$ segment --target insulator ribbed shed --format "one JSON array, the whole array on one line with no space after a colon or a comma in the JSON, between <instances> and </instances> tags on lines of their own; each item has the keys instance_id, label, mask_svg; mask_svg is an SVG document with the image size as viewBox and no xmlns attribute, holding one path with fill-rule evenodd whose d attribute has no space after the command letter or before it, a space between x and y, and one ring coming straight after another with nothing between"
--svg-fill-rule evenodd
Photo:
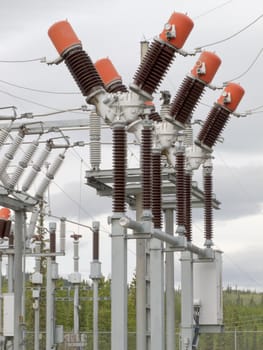
<instances>
[{"instance_id":1,"label":"insulator ribbed shed","mask_svg":"<svg viewBox=\"0 0 263 350\"><path fill-rule=\"evenodd\" d=\"M113 212L118 213L124 213L126 210L125 192L126 186L126 160L127 154L126 132L124 124L120 123L113 124Z\"/></svg>"},{"instance_id":2,"label":"insulator ribbed shed","mask_svg":"<svg viewBox=\"0 0 263 350\"><path fill-rule=\"evenodd\" d=\"M190 122L191 117L199 102L204 92L205 87L211 82L219 67L221 63L221 59L213 53L206 51L204 51L199 57L189 75L185 77L181 85L177 94L172 102L170 110L170 114L174 119L178 125L184 128L186 124Z\"/></svg>"},{"instance_id":3,"label":"insulator ribbed shed","mask_svg":"<svg viewBox=\"0 0 263 350\"><path fill-rule=\"evenodd\" d=\"M142 179L142 192L143 196L142 203L143 210L151 210L152 206L152 129L150 121L148 124L144 124L144 128L142 129L141 148L141 157Z\"/></svg>"},{"instance_id":4,"label":"insulator ribbed shed","mask_svg":"<svg viewBox=\"0 0 263 350\"><path fill-rule=\"evenodd\" d=\"M161 184L162 186L161 169L161 152L158 150L153 150L152 155L152 208L153 222L154 228L156 228L161 229L162 225L162 189Z\"/></svg>"},{"instance_id":5,"label":"insulator ribbed shed","mask_svg":"<svg viewBox=\"0 0 263 350\"><path fill-rule=\"evenodd\" d=\"M67 66L78 86L84 97L95 94L103 88L104 90L104 85L88 54L82 49L81 41L78 38L74 31L69 22L65 21L61 21L54 24L50 28L48 32L49 36L57 50L61 56L64 60Z\"/></svg>"},{"instance_id":6,"label":"insulator ribbed shed","mask_svg":"<svg viewBox=\"0 0 263 350\"><path fill-rule=\"evenodd\" d=\"M165 25L163 30L159 37L154 40L147 50L137 71L134 77L132 88L135 86L146 93L151 96L159 86L174 58L175 51L181 48L189 35L193 27L193 22L189 17L183 14L174 12L171 16L169 20Z\"/></svg>"},{"instance_id":7,"label":"insulator ribbed shed","mask_svg":"<svg viewBox=\"0 0 263 350\"><path fill-rule=\"evenodd\" d=\"M244 94L244 89L240 85L233 83L229 83L224 89L221 95L209 113L205 122L197 137L196 143L207 148L211 149L217 141L220 135L223 130L229 119L230 114L235 111Z\"/></svg>"},{"instance_id":8,"label":"insulator ribbed shed","mask_svg":"<svg viewBox=\"0 0 263 350\"><path fill-rule=\"evenodd\" d=\"M185 156L183 151L177 151L176 154L176 222L178 226L185 227Z\"/></svg>"},{"instance_id":9,"label":"insulator ribbed shed","mask_svg":"<svg viewBox=\"0 0 263 350\"><path fill-rule=\"evenodd\" d=\"M186 172L185 175L185 234L188 242L192 241L192 205L191 201L192 185L192 176L191 172Z\"/></svg>"},{"instance_id":10,"label":"insulator ribbed shed","mask_svg":"<svg viewBox=\"0 0 263 350\"><path fill-rule=\"evenodd\" d=\"M126 92L128 91L126 86L122 83L122 79L113 64L109 58L103 58L95 62L95 67L105 85L105 89L110 93L121 92Z\"/></svg>"}]
</instances>

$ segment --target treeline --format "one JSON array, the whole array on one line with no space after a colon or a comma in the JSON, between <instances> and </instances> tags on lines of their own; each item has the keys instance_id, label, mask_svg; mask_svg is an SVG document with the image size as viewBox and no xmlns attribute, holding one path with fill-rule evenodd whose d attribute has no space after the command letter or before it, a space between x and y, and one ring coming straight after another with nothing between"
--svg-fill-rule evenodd
<instances>
[{"instance_id":1,"label":"treeline","mask_svg":"<svg viewBox=\"0 0 263 350\"><path fill-rule=\"evenodd\" d=\"M198 349L203 350L230 350L234 349L243 350L262 350L263 342L263 294L250 291L243 291L229 287L224 292L224 332L221 334L201 334ZM56 324L63 325L65 333L72 333L74 324L73 309L74 287L66 280L61 278L56 281L55 303L56 307L55 313L56 317ZM111 319L111 309L110 296L111 284L109 279L101 279L99 283L99 350L109 349L110 341ZM79 287L79 297L80 301L79 320L80 332L88 334L88 342L87 349L92 348L93 310L93 292L91 283L88 281L83 281ZM128 316L129 350L134 350L136 347L136 279L134 278L128 287ZM34 316L33 301L32 292L34 287L27 278L26 285L26 310L25 321L27 334L30 334L33 338L34 322ZM180 290L175 290L175 317L176 321L175 326L175 330L177 341L179 344L180 320L180 304L181 294ZM44 339L45 329L45 310L46 294L44 285L41 292L40 309L40 327ZM5 292L7 282L3 281L3 292Z\"/></svg>"}]
</instances>

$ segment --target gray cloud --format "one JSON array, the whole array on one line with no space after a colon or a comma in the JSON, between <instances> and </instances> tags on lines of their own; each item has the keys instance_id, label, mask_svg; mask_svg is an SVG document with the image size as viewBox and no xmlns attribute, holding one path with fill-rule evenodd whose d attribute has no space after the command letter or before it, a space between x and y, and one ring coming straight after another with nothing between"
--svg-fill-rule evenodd
<instances>
[{"instance_id":1,"label":"gray cloud","mask_svg":"<svg viewBox=\"0 0 263 350\"><path fill-rule=\"evenodd\" d=\"M243 249L237 252L233 252L225 254L223 254L223 280L225 286L229 285L233 287L241 287L249 289L256 289L259 291L263 291L262 265L263 262L261 250L259 247L248 247L247 249Z\"/></svg>"}]
</instances>

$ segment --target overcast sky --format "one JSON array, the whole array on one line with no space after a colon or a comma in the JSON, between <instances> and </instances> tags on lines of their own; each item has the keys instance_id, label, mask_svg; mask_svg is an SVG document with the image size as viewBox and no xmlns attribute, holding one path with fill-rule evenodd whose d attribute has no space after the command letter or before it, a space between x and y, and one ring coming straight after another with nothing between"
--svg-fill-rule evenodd
<instances>
[{"instance_id":1,"label":"overcast sky","mask_svg":"<svg viewBox=\"0 0 263 350\"><path fill-rule=\"evenodd\" d=\"M263 145L262 132L263 128L262 77L262 40L263 24L261 0L252 0L248 2L237 0L228 1L210 0L159 1L139 0L130 1L112 0L38 1L1 0L0 17L0 90L1 106L16 105L18 114L29 112L38 114L78 107L86 103L64 64L49 66L39 60L21 63L13 62L46 57L48 61L56 58L57 54L47 34L48 29L54 22L67 19L73 27L93 62L102 57L109 57L123 78L125 85L131 83L140 60L140 41L146 39L150 41L162 31L164 25L173 11L187 13L193 20L195 25L183 49L191 52L198 46L216 53L223 61L213 82L217 86L222 86L223 82L242 76L234 81L241 84L246 91L237 112L244 113L248 111L257 112L241 118L232 117L223 134L224 142L216 145L214 153L214 162L215 194L222 204L221 209L215 213L214 236L215 245L224 252L224 283L252 288L263 289L262 233L263 163L262 155ZM98 197L95 192L84 185L84 173L89 167L89 149L69 150L64 166L59 172L51 188L50 204L52 213L58 216L63 215L73 220L80 220L90 226L93 220L102 220L101 247L102 270L106 276L110 273L109 235L110 229L106 219L111 209L111 200ZM186 57L177 56L159 90L166 89L174 96L184 77L191 70L197 58L190 56ZM74 231L83 233L80 266L85 279L89 273L89 266L87 262L91 259L90 231L70 225L68 236ZM210 108L219 96L220 92L207 90L193 118L204 120ZM203 243L203 225L198 212L194 224L194 240L198 245ZM63 275L68 272L72 256L72 247L69 239L67 256L60 265L60 271ZM103 167L110 168L109 147L103 146ZM135 246L129 245L130 276L134 268ZM71 134L73 140L88 140L88 131ZM83 118L83 114L65 114L55 118ZM137 161L136 156L129 152L129 165L134 166ZM49 91L54 93L44 93L29 90L24 88ZM248 28L228 40L223 41L246 27ZM57 94L53 92L71 92L75 94ZM155 97L157 105L159 98L158 92ZM90 255L86 261L86 249Z\"/></svg>"}]
</instances>

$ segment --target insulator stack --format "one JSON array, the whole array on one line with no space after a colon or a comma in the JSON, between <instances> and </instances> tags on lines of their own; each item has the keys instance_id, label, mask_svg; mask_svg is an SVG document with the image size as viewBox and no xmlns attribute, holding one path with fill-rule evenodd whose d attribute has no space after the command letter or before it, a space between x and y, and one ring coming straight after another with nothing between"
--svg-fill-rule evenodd
<instances>
[{"instance_id":1,"label":"insulator stack","mask_svg":"<svg viewBox=\"0 0 263 350\"><path fill-rule=\"evenodd\" d=\"M192 241L192 206L191 202L192 182L192 176L191 172L186 172L185 175L185 234L188 242Z\"/></svg>"},{"instance_id":2,"label":"insulator stack","mask_svg":"<svg viewBox=\"0 0 263 350\"><path fill-rule=\"evenodd\" d=\"M66 220L63 216L61 219L60 217L60 250L61 252L65 252L66 248Z\"/></svg>"},{"instance_id":3,"label":"insulator stack","mask_svg":"<svg viewBox=\"0 0 263 350\"><path fill-rule=\"evenodd\" d=\"M213 147L228 121L230 113L234 112L237 107L243 96L245 91L240 85L233 83L229 83L224 89L221 95L209 113L207 118L204 124L197 137L196 143L200 145L210 149Z\"/></svg>"},{"instance_id":4,"label":"insulator stack","mask_svg":"<svg viewBox=\"0 0 263 350\"><path fill-rule=\"evenodd\" d=\"M39 215L39 210L36 208L35 208L31 215L30 222L28 226L27 233L27 238L30 239L32 238L35 233L35 229L37 224L37 222Z\"/></svg>"},{"instance_id":5,"label":"insulator stack","mask_svg":"<svg viewBox=\"0 0 263 350\"><path fill-rule=\"evenodd\" d=\"M110 93L121 92L128 92L127 88L122 82L121 76L120 76L109 58L103 58L95 62L95 67L101 78L105 86L106 91Z\"/></svg>"},{"instance_id":6,"label":"insulator stack","mask_svg":"<svg viewBox=\"0 0 263 350\"><path fill-rule=\"evenodd\" d=\"M14 248L14 235L12 231L11 230L8 241L8 246L10 249Z\"/></svg>"},{"instance_id":7,"label":"insulator stack","mask_svg":"<svg viewBox=\"0 0 263 350\"><path fill-rule=\"evenodd\" d=\"M221 63L221 61L219 57L213 53L207 51L203 51L197 61L195 65L191 71L191 74L185 77L179 89L179 90L172 103L170 111L170 114L181 127L184 128L185 124L190 122L191 117L196 107L204 92L204 88L211 82L219 67Z\"/></svg>"},{"instance_id":8,"label":"insulator stack","mask_svg":"<svg viewBox=\"0 0 263 350\"><path fill-rule=\"evenodd\" d=\"M47 143L44 149L43 149L38 157L34 163L31 170L24 183L22 186L22 190L25 192L29 189L35 179L37 175L40 171L44 163L47 159L51 151L51 146L50 142L47 142Z\"/></svg>"},{"instance_id":9,"label":"insulator stack","mask_svg":"<svg viewBox=\"0 0 263 350\"><path fill-rule=\"evenodd\" d=\"M155 122L161 122L162 120L158 112L154 111L150 113L148 117L149 119Z\"/></svg>"},{"instance_id":10,"label":"insulator stack","mask_svg":"<svg viewBox=\"0 0 263 350\"><path fill-rule=\"evenodd\" d=\"M205 237L206 241L211 242L213 237L213 217L212 196L212 175L209 173L205 173L204 176L204 206L205 226Z\"/></svg>"},{"instance_id":11,"label":"insulator stack","mask_svg":"<svg viewBox=\"0 0 263 350\"><path fill-rule=\"evenodd\" d=\"M86 96L93 94L105 87L88 54L82 49L81 43L68 21L60 21L51 26L48 32L49 36L57 50L61 56L64 60L67 66L78 86L83 95Z\"/></svg>"},{"instance_id":12,"label":"insulator stack","mask_svg":"<svg viewBox=\"0 0 263 350\"><path fill-rule=\"evenodd\" d=\"M180 87L178 92L171 104L170 114L179 125L183 128L185 124L190 122L191 117L192 113L195 109L204 91L205 85L198 80L193 79L188 76L184 78L183 82Z\"/></svg>"},{"instance_id":13,"label":"insulator stack","mask_svg":"<svg viewBox=\"0 0 263 350\"><path fill-rule=\"evenodd\" d=\"M126 156L127 151L126 132L124 124L121 123L113 125L113 212L124 213L126 210L125 192L126 186L126 160L127 154Z\"/></svg>"},{"instance_id":14,"label":"insulator stack","mask_svg":"<svg viewBox=\"0 0 263 350\"><path fill-rule=\"evenodd\" d=\"M100 224L98 222L96 223L97 222L93 223L93 260L99 260L99 225L96 224Z\"/></svg>"},{"instance_id":15,"label":"insulator stack","mask_svg":"<svg viewBox=\"0 0 263 350\"><path fill-rule=\"evenodd\" d=\"M169 116L170 107L170 103L168 104L163 104L161 105L160 116L165 118L165 116L166 118L168 114Z\"/></svg>"},{"instance_id":16,"label":"insulator stack","mask_svg":"<svg viewBox=\"0 0 263 350\"><path fill-rule=\"evenodd\" d=\"M158 150L153 150L152 157L152 208L153 222L154 228L159 228L159 230L162 226L162 194L161 185L162 181L161 176L161 152Z\"/></svg>"},{"instance_id":17,"label":"insulator stack","mask_svg":"<svg viewBox=\"0 0 263 350\"><path fill-rule=\"evenodd\" d=\"M90 117L90 162L92 170L99 170L101 162L101 121L100 117L95 113L97 112L91 112Z\"/></svg>"},{"instance_id":18,"label":"insulator stack","mask_svg":"<svg viewBox=\"0 0 263 350\"><path fill-rule=\"evenodd\" d=\"M9 134L9 130L7 129L1 129L0 132L0 147L1 147L7 138L8 134Z\"/></svg>"},{"instance_id":19,"label":"insulator stack","mask_svg":"<svg viewBox=\"0 0 263 350\"><path fill-rule=\"evenodd\" d=\"M176 152L176 216L177 226L184 227L185 225L185 156L183 151L180 150Z\"/></svg>"},{"instance_id":20,"label":"insulator stack","mask_svg":"<svg viewBox=\"0 0 263 350\"><path fill-rule=\"evenodd\" d=\"M59 154L52 164L50 166L46 174L45 173L45 177L40 184L38 189L36 192L35 196L38 198L43 198L44 193L46 190L51 181L52 180L53 180L55 175L62 164L62 163L65 158L64 154Z\"/></svg>"},{"instance_id":21,"label":"insulator stack","mask_svg":"<svg viewBox=\"0 0 263 350\"><path fill-rule=\"evenodd\" d=\"M172 63L174 59L175 48L167 45L155 39L149 48L145 56L144 57L140 66L135 74L133 82L135 86L139 88L150 95L151 95L156 91L160 84L166 72Z\"/></svg>"},{"instance_id":22,"label":"insulator stack","mask_svg":"<svg viewBox=\"0 0 263 350\"><path fill-rule=\"evenodd\" d=\"M11 229L11 221L9 220L5 220L0 218L0 238L2 239L6 237L9 237Z\"/></svg>"},{"instance_id":23,"label":"insulator stack","mask_svg":"<svg viewBox=\"0 0 263 350\"><path fill-rule=\"evenodd\" d=\"M98 90L104 87L103 83L101 79L93 65L92 61L86 52L80 49L78 50L74 50L66 54L64 58L66 64L69 70L77 84L83 96L87 96Z\"/></svg>"},{"instance_id":24,"label":"insulator stack","mask_svg":"<svg viewBox=\"0 0 263 350\"><path fill-rule=\"evenodd\" d=\"M168 69L173 61L175 52L182 47L193 27L193 23L191 19L185 15L180 13L173 13L168 22L165 26L163 32L155 39L146 52L138 69L134 77L133 84L130 89L136 88L145 92L151 96L159 86Z\"/></svg>"},{"instance_id":25,"label":"insulator stack","mask_svg":"<svg viewBox=\"0 0 263 350\"><path fill-rule=\"evenodd\" d=\"M23 158L19 163L7 184L8 188L14 188L21 176L23 172L27 167L39 144L40 143L36 140L34 141L32 141L25 153Z\"/></svg>"},{"instance_id":26,"label":"insulator stack","mask_svg":"<svg viewBox=\"0 0 263 350\"><path fill-rule=\"evenodd\" d=\"M145 120L144 124L144 128L142 129L141 142L141 158L142 180L142 197L143 195L142 204L143 210L151 210L152 206L152 149L152 130L151 123Z\"/></svg>"},{"instance_id":27,"label":"insulator stack","mask_svg":"<svg viewBox=\"0 0 263 350\"><path fill-rule=\"evenodd\" d=\"M226 125L229 119L230 111L229 111L222 107L217 104L216 104L211 110L204 124L197 137L198 143L209 148L212 148L215 144L218 139L218 138Z\"/></svg>"},{"instance_id":28,"label":"insulator stack","mask_svg":"<svg viewBox=\"0 0 263 350\"><path fill-rule=\"evenodd\" d=\"M191 125L189 124L185 127L184 132L184 145L185 147L192 146L193 146L193 129Z\"/></svg>"},{"instance_id":29,"label":"insulator stack","mask_svg":"<svg viewBox=\"0 0 263 350\"><path fill-rule=\"evenodd\" d=\"M50 240L50 253L56 253L56 224L57 223L53 222L49 224ZM55 258L57 257L53 256L51 258L53 261L57 259Z\"/></svg>"},{"instance_id":30,"label":"insulator stack","mask_svg":"<svg viewBox=\"0 0 263 350\"><path fill-rule=\"evenodd\" d=\"M0 164L0 174L3 174L11 160L12 160L15 154L22 142L25 135L23 131L19 131L12 143L5 154Z\"/></svg>"}]
</instances>

